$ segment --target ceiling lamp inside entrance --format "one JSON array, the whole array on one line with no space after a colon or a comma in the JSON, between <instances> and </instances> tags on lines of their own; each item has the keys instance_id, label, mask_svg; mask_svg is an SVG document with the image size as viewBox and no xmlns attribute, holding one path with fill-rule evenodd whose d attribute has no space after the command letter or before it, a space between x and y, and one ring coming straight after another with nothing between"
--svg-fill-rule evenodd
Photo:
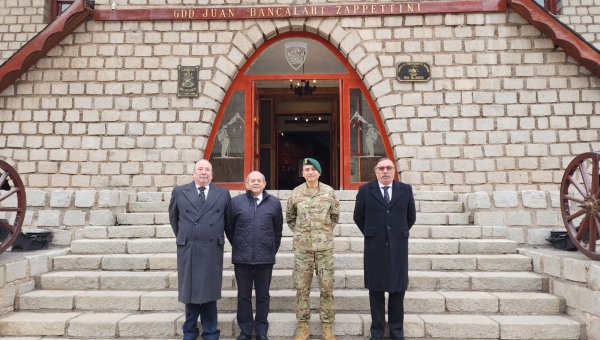
<instances>
[{"instance_id":1,"label":"ceiling lamp inside entrance","mask_svg":"<svg viewBox=\"0 0 600 340\"><path fill-rule=\"evenodd\" d=\"M309 80L301 80L294 84L293 80L290 80L290 88L294 93L300 97L308 95L312 95L312 93L316 91L317 87L316 86L316 80L313 80L312 85L311 87L311 84Z\"/></svg>"}]
</instances>

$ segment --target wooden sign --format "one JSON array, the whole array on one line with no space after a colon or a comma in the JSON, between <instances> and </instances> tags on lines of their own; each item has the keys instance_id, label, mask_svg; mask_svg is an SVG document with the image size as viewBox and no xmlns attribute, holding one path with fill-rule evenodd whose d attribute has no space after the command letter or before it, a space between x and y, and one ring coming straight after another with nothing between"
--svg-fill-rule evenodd
<instances>
[{"instance_id":1,"label":"wooden sign","mask_svg":"<svg viewBox=\"0 0 600 340\"><path fill-rule=\"evenodd\" d=\"M275 6L267 6L201 7L157 8L98 9L94 11L94 21L122 21L185 20L228 20L261 19L305 18L316 17L338 17L371 16L408 15L483 12L506 12L506 0L468 0L466 1L434 1L391 3L335 4L317 5Z\"/></svg>"},{"instance_id":2,"label":"wooden sign","mask_svg":"<svg viewBox=\"0 0 600 340\"><path fill-rule=\"evenodd\" d=\"M430 69L431 69L429 64L424 62L401 62L397 64L397 79L402 82L425 82L431 80Z\"/></svg>"},{"instance_id":3,"label":"wooden sign","mask_svg":"<svg viewBox=\"0 0 600 340\"><path fill-rule=\"evenodd\" d=\"M199 66L178 66L178 70L177 97L199 97L198 79L199 71Z\"/></svg>"}]
</instances>

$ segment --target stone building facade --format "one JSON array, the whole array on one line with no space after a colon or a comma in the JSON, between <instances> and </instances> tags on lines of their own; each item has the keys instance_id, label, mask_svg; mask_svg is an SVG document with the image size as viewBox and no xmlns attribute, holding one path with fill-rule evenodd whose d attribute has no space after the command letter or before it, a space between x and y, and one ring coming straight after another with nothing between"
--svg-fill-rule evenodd
<instances>
[{"instance_id":1,"label":"stone building facade","mask_svg":"<svg viewBox=\"0 0 600 340\"><path fill-rule=\"evenodd\" d=\"M87 189L110 188L137 191L169 191L175 185L188 182L192 162L203 156L217 113L230 86L243 64L263 44L279 34L304 31L324 38L348 60L363 81L376 104L385 127L381 134L390 140L401 179L421 190L449 190L459 193L505 190L557 190L566 166L576 154L600 149L600 79L584 68L512 10L498 13L439 14L371 17L209 21L89 21L64 40L0 96L0 156L15 166L29 189ZM3 60L46 21L47 2L5 1L0 26ZM600 1L563 1L561 17L592 43L600 42ZM425 61L431 64L432 81L421 83L401 83L395 78L396 64L403 61ZM177 65L200 65L199 98L177 98ZM187 1L131 1L116 1L118 8L193 5ZM256 2L215 2L206 5L250 5ZM95 9L109 9L112 3L97 0Z\"/></svg>"}]
</instances>

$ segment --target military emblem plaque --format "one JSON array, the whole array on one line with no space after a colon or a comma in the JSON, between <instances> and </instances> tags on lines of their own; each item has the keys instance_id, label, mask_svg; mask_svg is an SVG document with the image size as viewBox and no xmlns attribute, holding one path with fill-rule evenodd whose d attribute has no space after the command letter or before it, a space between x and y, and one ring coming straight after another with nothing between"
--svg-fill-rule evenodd
<instances>
[{"instance_id":1,"label":"military emblem plaque","mask_svg":"<svg viewBox=\"0 0 600 340\"><path fill-rule=\"evenodd\" d=\"M177 97L198 97L199 95L198 81L199 69L199 65L197 66L178 66L178 70Z\"/></svg>"},{"instance_id":2,"label":"military emblem plaque","mask_svg":"<svg viewBox=\"0 0 600 340\"><path fill-rule=\"evenodd\" d=\"M397 79L402 82L426 82L431 79L430 68L430 64L423 62L401 62L397 64Z\"/></svg>"}]
</instances>

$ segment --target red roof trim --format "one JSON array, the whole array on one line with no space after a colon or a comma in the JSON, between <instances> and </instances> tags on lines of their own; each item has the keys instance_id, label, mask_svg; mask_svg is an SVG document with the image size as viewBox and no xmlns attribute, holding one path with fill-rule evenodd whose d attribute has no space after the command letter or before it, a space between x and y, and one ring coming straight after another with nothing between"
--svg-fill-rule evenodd
<instances>
[{"instance_id":1,"label":"red roof trim","mask_svg":"<svg viewBox=\"0 0 600 340\"><path fill-rule=\"evenodd\" d=\"M76 0L66 11L61 14L32 39L24 45L12 56L0 66L0 94L10 86L66 37L90 17L93 12L92 8L87 4L85 0Z\"/></svg>"},{"instance_id":2,"label":"red roof trim","mask_svg":"<svg viewBox=\"0 0 600 340\"><path fill-rule=\"evenodd\" d=\"M539 6L533 0L507 0L509 7L517 13L533 26L553 41L557 45L561 47L566 53L575 59L582 65L592 72L595 76L600 77L600 52L593 46L586 41L578 34L558 20L555 16Z\"/></svg>"}]
</instances>

